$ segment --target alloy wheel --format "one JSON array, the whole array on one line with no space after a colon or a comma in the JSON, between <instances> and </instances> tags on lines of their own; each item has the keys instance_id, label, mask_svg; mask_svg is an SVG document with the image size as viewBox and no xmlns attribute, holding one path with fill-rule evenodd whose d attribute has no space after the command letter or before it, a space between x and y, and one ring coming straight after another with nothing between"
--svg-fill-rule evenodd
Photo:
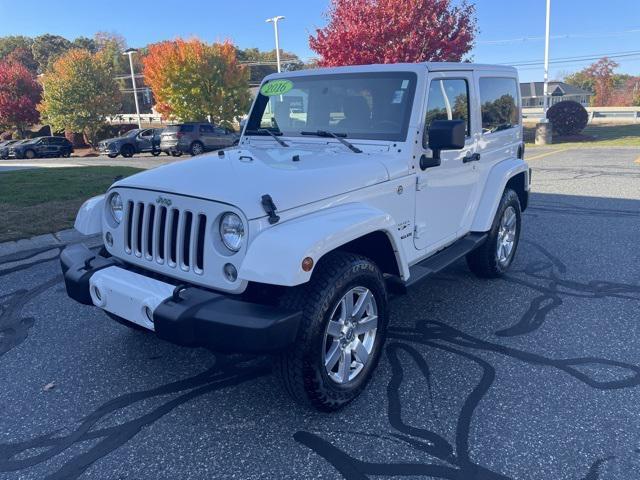
<instances>
[{"instance_id":1,"label":"alloy wheel","mask_svg":"<svg viewBox=\"0 0 640 480\"><path fill-rule=\"evenodd\" d=\"M508 264L513 253L516 240L517 226L517 217L516 212L513 206L509 206L503 213L500 223L497 238L496 253L498 261L503 266Z\"/></svg>"},{"instance_id":2,"label":"alloy wheel","mask_svg":"<svg viewBox=\"0 0 640 480\"><path fill-rule=\"evenodd\" d=\"M326 328L323 345L323 361L327 375L336 383L342 384L352 381L359 375L370 360L376 337L378 322L378 312L376 300L372 292L364 287L359 286L351 289L345 294L333 309Z\"/></svg>"}]
</instances>

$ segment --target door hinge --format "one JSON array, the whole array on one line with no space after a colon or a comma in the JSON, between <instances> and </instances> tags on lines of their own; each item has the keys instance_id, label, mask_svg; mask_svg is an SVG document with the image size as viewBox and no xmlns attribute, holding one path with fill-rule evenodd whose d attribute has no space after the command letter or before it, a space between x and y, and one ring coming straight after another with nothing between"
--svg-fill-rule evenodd
<instances>
[{"instance_id":1,"label":"door hinge","mask_svg":"<svg viewBox=\"0 0 640 480\"><path fill-rule=\"evenodd\" d=\"M425 187L426 183L427 182L422 182L419 176L417 176L416 179L416 191L420 191Z\"/></svg>"}]
</instances>

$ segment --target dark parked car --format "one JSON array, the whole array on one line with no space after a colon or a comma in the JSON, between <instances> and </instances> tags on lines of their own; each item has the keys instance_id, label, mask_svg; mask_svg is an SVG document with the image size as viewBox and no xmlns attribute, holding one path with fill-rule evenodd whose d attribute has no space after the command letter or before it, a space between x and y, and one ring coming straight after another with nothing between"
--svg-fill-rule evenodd
<instances>
[{"instance_id":1,"label":"dark parked car","mask_svg":"<svg viewBox=\"0 0 640 480\"><path fill-rule=\"evenodd\" d=\"M160 154L160 136L163 130L160 128L151 128L147 129L134 129L127 132L122 136L101 141L98 145L99 152L107 155L111 158L116 158L119 154L126 158L130 157L137 153L149 152L156 156Z\"/></svg>"},{"instance_id":2,"label":"dark parked car","mask_svg":"<svg viewBox=\"0 0 640 480\"><path fill-rule=\"evenodd\" d=\"M11 145L19 141L20 140L7 140L0 142L0 159L7 159L9 155L9 149L10 145Z\"/></svg>"},{"instance_id":3,"label":"dark parked car","mask_svg":"<svg viewBox=\"0 0 640 480\"><path fill-rule=\"evenodd\" d=\"M205 122L199 123L193 123L174 124L165 128L161 136L160 147L162 151L175 156L179 156L183 153L189 153L192 155L198 155L204 152L228 147L237 144L239 140L239 135L231 129L217 126Z\"/></svg>"},{"instance_id":4,"label":"dark parked car","mask_svg":"<svg viewBox=\"0 0 640 480\"><path fill-rule=\"evenodd\" d=\"M9 157L32 159L38 157L69 157L73 151L73 147L70 141L64 137L54 136L46 136L15 143L9 147Z\"/></svg>"}]
</instances>

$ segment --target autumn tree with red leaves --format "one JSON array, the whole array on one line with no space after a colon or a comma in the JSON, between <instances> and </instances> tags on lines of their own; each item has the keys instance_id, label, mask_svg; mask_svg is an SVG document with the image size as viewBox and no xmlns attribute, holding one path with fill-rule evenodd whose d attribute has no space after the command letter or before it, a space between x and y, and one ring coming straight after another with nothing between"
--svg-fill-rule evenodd
<instances>
[{"instance_id":1,"label":"autumn tree with red leaves","mask_svg":"<svg viewBox=\"0 0 640 480\"><path fill-rule=\"evenodd\" d=\"M615 85L614 76L614 69L620 65L611 59L605 57L593 64L585 70L587 77L593 78L595 95L592 101L592 106L606 106L611 104L611 98L613 94Z\"/></svg>"},{"instance_id":2,"label":"autumn tree with red leaves","mask_svg":"<svg viewBox=\"0 0 640 480\"><path fill-rule=\"evenodd\" d=\"M22 136L27 127L39 121L39 114L36 108L41 99L42 88L33 75L26 67L16 61L9 59L0 63L0 126L14 128L18 131L18 135Z\"/></svg>"},{"instance_id":3,"label":"autumn tree with red leaves","mask_svg":"<svg viewBox=\"0 0 640 480\"><path fill-rule=\"evenodd\" d=\"M457 6L453 6L451 0L332 0L328 13L329 23L323 28L316 30L316 35L309 38L310 48L320 55L319 66L332 66L383 63L435 61L450 61L459 62L472 47L477 32L474 6L464 1Z\"/></svg>"}]
</instances>

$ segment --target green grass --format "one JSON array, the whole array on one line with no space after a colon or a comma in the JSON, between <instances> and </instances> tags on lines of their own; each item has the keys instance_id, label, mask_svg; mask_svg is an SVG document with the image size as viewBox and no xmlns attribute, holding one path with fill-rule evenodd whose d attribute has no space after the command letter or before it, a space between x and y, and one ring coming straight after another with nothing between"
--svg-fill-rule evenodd
<instances>
[{"instance_id":1,"label":"green grass","mask_svg":"<svg viewBox=\"0 0 640 480\"><path fill-rule=\"evenodd\" d=\"M30 170L22 170L0 173L0 242L53 232L72 227L79 207L88 198L105 192L117 176L129 176L141 170L129 167L73 167Z\"/></svg>"},{"instance_id":2,"label":"green grass","mask_svg":"<svg viewBox=\"0 0 640 480\"><path fill-rule=\"evenodd\" d=\"M582 135L593 137L593 139L578 142L574 141L554 141L554 145L556 144L571 147L627 146L636 146L640 147L640 123L635 124L614 125L608 124L595 124L587 126L583 131ZM535 126L524 126L524 136L527 146L534 146L535 130Z\"/></svg>"}]
</instances>

